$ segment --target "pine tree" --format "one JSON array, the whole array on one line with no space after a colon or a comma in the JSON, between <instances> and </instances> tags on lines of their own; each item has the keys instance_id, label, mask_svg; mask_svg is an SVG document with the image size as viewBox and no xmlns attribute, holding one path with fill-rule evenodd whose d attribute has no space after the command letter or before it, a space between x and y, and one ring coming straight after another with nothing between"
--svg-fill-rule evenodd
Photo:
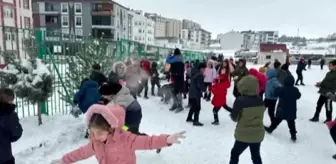
<instances>
[{"instance_id":1,"label":"pine tree","mask_svg":"<svg viewBox=\"0 0 336 164\"><path fill-rule=\"evenodd\" d=\"M74 95L76 90L78 89L82 80L89 77L92 70L91 68L93 64L100 64L102 72L106 75L112 70L112 66L115 59L116 45L115 45L102 39L92 39L92 40L84 42L79 43L77 42L73 45L80 48L75 55L68 54L65 60L67 65L67 69L66 74L64 80L65 88L68 92L70 96ZM67 102L67 103L72 104L72 97L68 97L63 91L59 91L61 98Z\"/></svg>"},{"instance_id":2,"label":"pine tree","mask_svg":"<svg viewBox=\"0 0 336 164\"><path fill-rule=\"evenodd\" d=\"M4 59L4 60L7 65L3 70L1 70L0 76L2 80L2 87L7 87L13 89L17 97L27 101L30 103L38 105L38 124L41 125L42 123L41 112L41 108L40 104L47 101L49 97L51 97L53 90L53 78L50 71L49 67L45 63L45 62L38 58L37 48L34 38L29 38L24 40L24 46L25 50L28 54L28 59L17 59L13 53L6 51L0 52L0 54Z\"/></svg>"}]
</instances>

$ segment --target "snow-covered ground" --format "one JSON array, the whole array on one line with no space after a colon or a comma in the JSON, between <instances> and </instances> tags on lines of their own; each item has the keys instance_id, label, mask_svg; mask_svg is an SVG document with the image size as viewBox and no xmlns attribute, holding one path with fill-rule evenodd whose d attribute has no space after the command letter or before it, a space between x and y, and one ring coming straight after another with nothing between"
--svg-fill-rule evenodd
<instances>
[{"instance_id":1,"label":"snow-covered ground","mask_svg":"<svg viewBox=\"0 0 336 164\"><path fill-rule=\"evenodd\" d=\"M203 127L195 127L185 122L187 111L177 114L168 111L169 106L165 105L160 102L159 98L155 97L148 100L139 99L143 109L143 118L141 127L141 131L151 134L170 133L182 130L187 130L187 138L179 145L175 145L169 148L165 148L159 155L152 151L141 151L137 152L137 164L221 164L228 163L230 155L230 151L234 142L234 133L235 125L224 110L220 112L220 126L214 126L210 124L213 120L212 109L212 105L208 102L202 101L202 110L200 116L200 121L206 125ZM322 71L316 67L312 67L312 69L304 72L305 87L299 87L303 97L298 101L298 118L296 122L298 134L298 142L293 144L290 140L289 131L286 123L281 124L278 128L272 135L266 134L265 139L262 144L261 152L264 164L329 164L335 162L331 157L336 151L336 147L330 137L326 126L322 123L312 123L307 120L312 117L315 110L316 102L318 97L317 90L314 86L315 82L322 80L327 70ZM83 118L76 119L68 115L64 116L60 115L59 116L45 117L43 126L38 127L35 116L22 119L21 122L24 128L24 134L22 138L12 146L16 158L17 164L48 164L51 160L59 158L65 153L89 142L84 137L84 131L85 127ZM240 164L246 164L251 163L249 150L246 150L241 157ZM231 87L228 96L228 104L231 106L234 100ZM93 164L97 163L96 159L92 158L77 164ZM269 119L266 111L265 116L265 125L269 125ZM321 120L324 121L325 117L324 111L321 115ZM291 71L295 73L295 66L291 66Z\"/></svg>"}]
</instances>

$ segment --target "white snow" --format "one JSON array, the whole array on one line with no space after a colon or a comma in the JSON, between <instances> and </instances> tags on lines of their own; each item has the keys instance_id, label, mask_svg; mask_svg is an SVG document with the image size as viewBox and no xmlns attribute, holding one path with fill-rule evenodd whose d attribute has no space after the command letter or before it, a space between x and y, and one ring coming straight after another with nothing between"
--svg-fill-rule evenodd
<instances>
[{"instance_id":1,"label":"white snow","mask_svg":"<svg viewBox=\"0 0 336 164\"><path fill-rule=\"evenodd\" d=\"M187 130L187 138L183 140L182 144L163 149L159 155L152 151L141 151L137 152L137 164L224 164L229 162L230 152L234 142L234 135L235 123L231 121L227 112L223 110L219 113L221 126L216 126L210 125L213 120L212 109L212 105L208 102L202 101L202 108L200 116L200 121L204 123L205 127L195 127L185 122L187 111L177 114L168 111L170 106L165 105L160 102L159 98L155 97L148 100L139 99L143 110L143 118L141 126L141 131L151 134L170 133L182 130ZM336 153L336 147L330 137L326 126L322 123L312 123L307 120L312 117L315 110L316 102L318 97L317 90L313 85L318 81L322 80L327 70L322 71L317 67L313 66L311 70L304 72L305 87L299 87L303 97L298 102L298 117L296 121L298 136L297 144L290 141L289 131L284 121L272 135L266 134L265 139L262 143L261 152L263 163L268 164L330 164L336 162L330 157ZM22 138L12 146L18 164L48 164L51 160L59 158L64 154L87 143L87 139L83 139L85 128L83 117L76 119L68 115L64 116L58 115L59 116L43 117L44 123L42 126L37 126L37 117L31 117L25 118L20 121L24 128L24 134ZM240 158L240 164L251 164L250 151L246 150ZM76 164L96 164L97 162L94 157L84 161L79 162ZM232 86L228 93L228 104L233 105ZM269 125L269 118L267 112L265 112L265 125ZM320 118L323 122L325 120L324 108ZM295 75L295 66L291 66L291 71Z\"/></svg>"}]
</instances>

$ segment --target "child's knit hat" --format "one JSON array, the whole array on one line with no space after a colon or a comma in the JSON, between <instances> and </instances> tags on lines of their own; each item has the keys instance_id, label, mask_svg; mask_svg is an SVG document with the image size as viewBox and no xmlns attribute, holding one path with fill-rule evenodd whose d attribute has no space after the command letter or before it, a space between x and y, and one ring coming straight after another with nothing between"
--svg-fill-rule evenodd
<instances>
[{"instance_id":1,"label":"child's knit hat","mask_svg":"<svg viewBox=\"0 0 336 164\"><path fill-rule=\"evenodd\" d=\"M101 95L115 95L122 89L122 85L121 85L117 83L114 83L110 84L104 84L100 87L99 91Z\"/></svg>"}]
</instances>

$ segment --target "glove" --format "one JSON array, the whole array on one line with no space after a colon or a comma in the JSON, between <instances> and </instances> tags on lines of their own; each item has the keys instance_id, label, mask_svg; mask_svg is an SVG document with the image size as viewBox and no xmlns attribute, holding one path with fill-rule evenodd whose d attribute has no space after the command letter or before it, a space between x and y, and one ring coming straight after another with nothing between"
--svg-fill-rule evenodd
<instances>
[{"instance_id":1,"label":"glove","mask_svg":"<svg viewBox=\"0 0 336 164\"><path fill-rule=\"evenodd\" d=\"M74 106L72 106L72 108L70 112L70 114L74 116L76 118L80 117L78 116L82 114L82 112L77 105Z\"/></svg>"},{"instance_id":2,"label":"glove","mask_svg":"<svg viewBox=\"0 0 336 164\"><path fill-rule=\"evenodd\" d=\"M179 132L171 135L167 137L167 143L170 144L180 143L179 139L185 138L184 133L185 135L186 131L181 131L183 132Z\"/></svg>"},{"instance_id":3,"label":"glove","mask_svg":"<svg viewBox=\"0 0 336 164\"><path fill-rule=\"evenodd\" d=\"M54 160L50 163L53 164L66 164L60 159L56 159L58 160Z\"/></svg>"}]
</instances>

